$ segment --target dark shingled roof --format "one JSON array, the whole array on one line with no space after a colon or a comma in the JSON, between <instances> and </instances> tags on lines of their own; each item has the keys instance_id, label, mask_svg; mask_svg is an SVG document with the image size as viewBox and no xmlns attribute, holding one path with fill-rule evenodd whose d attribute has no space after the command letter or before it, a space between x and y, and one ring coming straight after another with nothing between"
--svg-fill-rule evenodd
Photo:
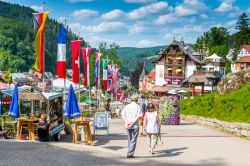
<instances>
[{"instance_id":1,"label":"dark shingled roof","mask_svg":"<svg viewBox=\"0 0 250 166\"><path fill-rule=\"evenodd\" d=\"M164 54L162 54L166 51L168 51L170 49L171 45L177 45L183 50L184 54L188 55L190 59L191 59L195 62L202 65L205 64L203 61L201 61L193 56L192 53L193 52L189 52L193 49L190 49L190 47L185 48L181 42L177 41L173 41L168 48L164 50L164 52L160 52L159 55L159 57L153 62L155 63L162 59L164 56Z\"/></svg>"}]
</instances>

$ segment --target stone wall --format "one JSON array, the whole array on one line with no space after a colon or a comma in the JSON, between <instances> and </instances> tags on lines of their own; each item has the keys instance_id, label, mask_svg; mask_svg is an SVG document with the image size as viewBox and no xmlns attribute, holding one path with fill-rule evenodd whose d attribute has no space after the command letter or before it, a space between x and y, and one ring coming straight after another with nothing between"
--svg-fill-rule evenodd
<instances>
[{"instance_id":1,"label":"stone wall","mask_svg":"<svg viewBox=\"0 0 250 166\"><path fill-rule=\"evenodd\" d=\"M228 93L236 89L238 89L242 87L247 83L250 82L250 70L248 69L249 70L245 70L234 73L232 73L228 75L218 83L218 90L219 94L224 95L222 94Z\"/></svg>"},{"instance_id":2,"label":"stone wall","mask_svg":"<svg viewBox=\"0 0 250 166\"><path fill-rule=\"evenodd\" d=\"M246 137L249 139L250 139L250 124L246 123L230 122L221 121L216 119L207 118L203 117L186 115L181 115L181 120L183 120L197 124L207 126L218 128L229 133L236 134L234 135Z\"/></svg>"}]
</instances>

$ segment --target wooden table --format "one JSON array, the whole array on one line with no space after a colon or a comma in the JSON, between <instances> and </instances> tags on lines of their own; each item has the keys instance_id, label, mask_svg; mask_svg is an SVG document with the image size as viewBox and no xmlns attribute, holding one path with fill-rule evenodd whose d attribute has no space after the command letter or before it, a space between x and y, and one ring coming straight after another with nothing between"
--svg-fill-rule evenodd
<instances>
[{"instance_id":1,"label":"wooden table","mask_svg":"<svg viewBox=\"0 0 250 166\"><path fill-rule=\"evenodd\" d=\"M34 117L29 118L25 117L22 117L18 118L17 136L16 139L19 140L21 139L22 132L23 130L23 126L26 125L28 126L29 140L35 140L34 127L34 123L39 121L39 119Z\"/></svg>"},{"instance_id":2,"label":"wooden table","mask_svg":"<svg viewBox=\"0 0 250 166\"><path fill-rule=\"evenodd\" d=\"M79 131L78 128L79 126L83 126L84 130L84 143L88 145L94 144L93 143L90 127L90 123L89 125L90 120L89 119L85 117L80 117L82 118L76 118L75 121L75 130L73 136L73 141L71 142L76 143L78 143L78 135Z\"/></svg>"}]
</instances>

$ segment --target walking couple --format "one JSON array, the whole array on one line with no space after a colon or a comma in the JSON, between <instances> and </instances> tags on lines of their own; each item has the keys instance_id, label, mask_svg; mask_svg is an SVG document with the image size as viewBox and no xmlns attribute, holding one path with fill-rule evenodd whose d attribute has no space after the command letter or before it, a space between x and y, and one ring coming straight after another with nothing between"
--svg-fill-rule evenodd
<instances>
[{"instance_id":1,"label":"walking couple","mask_svg":"<svg viewBox=\"0 0 250 166\"><path fill-rule=\"evenodd\" d=\"M142 116L142 113L141 106L137 104L138 99L138 95L133 95L131 98L132 102L123 108L122 113L122 117L125 122L125 127L127 131L128 137L128 149L127 158L134 158L134 153L136 146L137 139L139 132L139 120ZM153 104L149 102L148 108L148 112L144 115L143 130L147 133L149 140L149 153L153 155L154 153L154 149L157 142L158 137L160 130L160 123L158 114Z\"/></svg>"}]
</instances>

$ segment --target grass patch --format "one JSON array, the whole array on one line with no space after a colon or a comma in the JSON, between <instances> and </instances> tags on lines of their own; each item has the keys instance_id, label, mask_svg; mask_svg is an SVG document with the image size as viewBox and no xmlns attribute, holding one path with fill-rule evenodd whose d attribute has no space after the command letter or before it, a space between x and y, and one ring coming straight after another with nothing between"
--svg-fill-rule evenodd
<instances>
[{"instance_id":1,"label":"grass patch","mask_svg":"<svg viewBox=\"0 0 250 166\"><path fill-rule=\"evenodd\" d=\"M243 122L250 123L250 83L248 83L242 88L236 90L232 92L221 96L216 92L202 96L198 96L194 99L190 99L184 100L179 101L180 106L181 114L188 115L194 115L206 117L210 118L214 118L225 121L232 122Z\"/></svg>"}]
</instances>

